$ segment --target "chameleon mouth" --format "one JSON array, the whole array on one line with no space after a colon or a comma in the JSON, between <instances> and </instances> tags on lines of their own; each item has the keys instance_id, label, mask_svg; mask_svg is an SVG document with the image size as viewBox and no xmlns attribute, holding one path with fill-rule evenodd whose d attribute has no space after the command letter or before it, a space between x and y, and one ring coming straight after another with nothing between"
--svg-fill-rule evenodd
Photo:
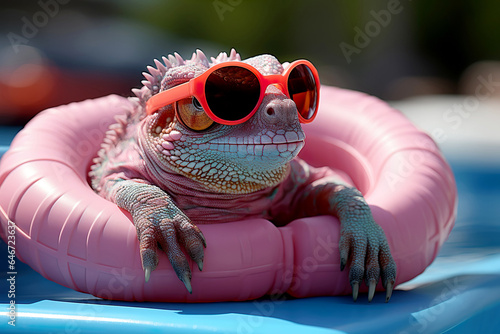
<instances>
[{"instance_id":1,"label":"chameleon mouth","mask_svg":"<svg viewBox=\"0 0 500 334\"><path fill-rule=\"evenodd\" d=\"M194 161L189 160L189 156L198 150L216 152L242 159L252 160L257 159L262 160L277 159L280 161L293 159L298 154L305 144L305 135L301 132L287 132L275 135L269 131L265 135L253 136L231 137L222 137L205 143L197 144L191 144L189 150L183 150L176 147L175 142L180 139L180 133L174 132L163 136L163 141L157 145L158 150L166 156L170 156L177 162L187 164Z\"/></svg>"},{"instance_id":2,"label":"chameleon mouth","mask_svg":"<svg viewBox=\"0 0 500 334\"><path fill-rule=\"evenodd\" d=\"M248 136L243 135L240 137L224 137L218 138L210 142L210 144L225 145L278 145L299 143L303 143L305 139L305 136L302 131L287 131L281 130L276 133L269 131L263 134L257 135L246 135Z\"/></svg>"},{"instance_id":3,"label":"chameleon mouth","mask_svg":"<svg viewBox=\"0 0 500 334\"><path fill-rule=\"evenodd\" d=\"M304 145L304 141L296 141L292 142L289 142L277 144L268 144L246 145L246 151L247 155L259 156L266 157L275 157L279 156L283 158L293 157L301 150ZM240 150L238 150L238 155L245 155L240 153Z\"/></svg>"},{"instance_id":4,"label":"chameleon mouth","mask_svg":"<svg viewBox=\"0 0 500 334\"><path fill-rule=\"evenodd\" d=\"M286 158L295 157L304 145L305 137L302 132L284 132L281 134L275 134L270 131L265 134L257 136L230 137L210 143L210 148L215 149L220 152L226 152L239 155L237 157L244 158L257 157L268 158L279 157Z\"/></svg>"}]
</instances>

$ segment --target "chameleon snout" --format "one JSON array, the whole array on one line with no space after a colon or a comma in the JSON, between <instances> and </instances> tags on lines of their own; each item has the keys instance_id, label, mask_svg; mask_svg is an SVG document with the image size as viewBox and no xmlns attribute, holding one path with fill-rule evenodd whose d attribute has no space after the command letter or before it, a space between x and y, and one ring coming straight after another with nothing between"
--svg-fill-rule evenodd
<instances>
[{"instance_id":1,"label":"chameleon snout","mask_svg":"<svg viewBox=\"0 0 500 334\"><path fill-rule=\"evenodd\" d=\"M288 126L296 126L300 124L297 109L295 103L284 94L275 85L270 85L266 90L266 94L258 111L261 121L270 126L275 126L279 124L281 128L286 128Z\"/></svg>"}]
</instances>

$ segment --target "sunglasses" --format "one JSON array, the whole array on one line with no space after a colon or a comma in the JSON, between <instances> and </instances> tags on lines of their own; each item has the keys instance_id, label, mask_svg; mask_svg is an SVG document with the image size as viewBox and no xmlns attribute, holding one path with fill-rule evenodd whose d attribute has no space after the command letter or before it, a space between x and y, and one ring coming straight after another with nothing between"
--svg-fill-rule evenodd
<instances>
[{"instance_id":1,"label":"sunglasses","mask_svg":"<svg viewBox=\"0 0 500 334\"><path fill-rule=\"evenodd\" d=\"M234 125L243 123L251 118L258 109L265 95L265 91L270 84L279 88L286 96L294 101L296 105L300 122L305 123L311 122L317 114L319 98L319 79L318 72L310 62L305 60L298 60L291 63L282 74L270 75L262 75L257 69L250 65L239 61L232 61L220 63L211 67L204 73L182 84L156 94L147 101L146 108L148 115L152 114L162 107L192 96L197 99L208 116L215 122L226 125Z\"/></svg>"}]
</instances>

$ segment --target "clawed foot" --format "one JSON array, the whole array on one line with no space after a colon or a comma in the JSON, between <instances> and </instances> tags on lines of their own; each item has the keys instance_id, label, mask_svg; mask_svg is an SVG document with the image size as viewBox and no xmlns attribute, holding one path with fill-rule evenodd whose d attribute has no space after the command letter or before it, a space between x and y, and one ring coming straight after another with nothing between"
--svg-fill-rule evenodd
<instances>
[{"instance_id":1,"label":"clawed foot","mask_svg":"<svg viewBox=\"0 0 500 334\"><path fill-rule=\"evenodd\" d=\"M391 297L395 282L396 276L396 265L393 259L383 230L370 216L368 221L343 223L341 229L341 236L339 244L341 261L341 271L345 268L346 264L350 259L350 268L349 277L352 290L353 300L356 301L358 297L359 287L364 279L368 289L368 299L369 303L373 299L378 282L381 276L383 286L386 291L386 303Z\"/></svg>"},{"instance_id":2,"label":"clawed foot","mask_svg":"<svg viewBox=\"0 0 500 334\"><path fill-rule=\"evenodd\" d=\"M182 246L185 249L189 256L197 265L200 271L203 269L204 247L206 247L206 242L201 230L188 219L181 211L170 208L160 208L147 213L143 211L138 217L134 217L134 221L140 243L140 253L146 281L149 281L151 273L158 265L158 256L157 252L158 244L167 255L171 264L178 277L184 284L189 293L192 293L191 282L191 272L187 258L181 249Z\"/></svg>"}]
</instances>

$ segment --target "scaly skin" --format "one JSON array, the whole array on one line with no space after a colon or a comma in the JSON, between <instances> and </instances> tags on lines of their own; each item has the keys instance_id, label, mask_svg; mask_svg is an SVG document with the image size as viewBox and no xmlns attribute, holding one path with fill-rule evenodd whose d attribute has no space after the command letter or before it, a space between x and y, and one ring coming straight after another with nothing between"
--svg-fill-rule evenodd
<instances>
[{"instance_id":1,"label":"scaly skin","mask_svg":"<svg viewBox=\"0 0 500 334\"><path fill-rule=\"evenodd\" d=\"M161 108L157 113L147 116L145 112L145 103L151 96L199 75L214 64L225 61L240 61L239 55L233 50L228 57L224 52L210 61L198 50L190 60L184 60L178 55L163 58L163 63L155 60L156 68L150 67L142 88L134 91L138 98L133 98L134 108L109 130L90 174L92 185L96 192L131 213L140 243L140 249L146 282L158 263L157 249L158 243L167 255L179 278L191 293L191 273L182 247L202 271L205 239L196 224L224 222L259 217L268 219L281 226L296 218L328 214L337 216L341 223L340 255L342 270L350 260L350 278L354 301L357 297L359 286L364 278L369 288L368 299L372 300L380 275L386 291L386 301L390 299L396 276L396 268L384 232L374 220L368 206L360 192L336 181L332 171L327 168L313 168L297 157L305 138L300 125L295 104L275 86L267 87L265 97L254 116L243 124L229 126L214 123L201 131L195 131L186 126L186 119L195 121L191 125L206 127L204 113L189 99ZM272 56L264 55L245 60L264 74L280 74L288 64L281 64Z\"/></svg>"}]
</instances>

